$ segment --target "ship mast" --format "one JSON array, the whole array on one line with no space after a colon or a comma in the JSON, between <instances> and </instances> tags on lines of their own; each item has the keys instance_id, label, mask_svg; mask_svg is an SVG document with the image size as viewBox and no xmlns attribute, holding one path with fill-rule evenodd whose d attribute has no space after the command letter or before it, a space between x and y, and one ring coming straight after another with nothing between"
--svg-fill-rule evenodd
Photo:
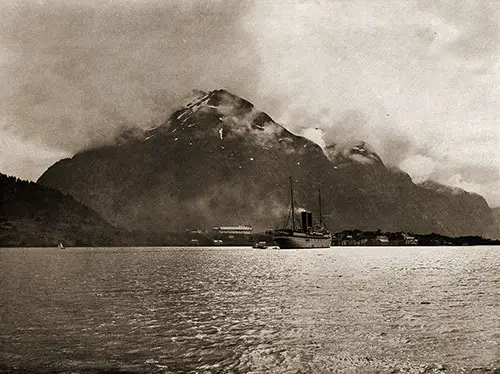
<instances>
[{"instance_id":1,"label":"ship mast","mask_svg":"<svg viewBox=\"0 0 500 374\"><path fill-rule=\"evenodd\" d=\"M295 231L295 212L294 201L293 188L292 177L289 177L290 183L290 190L291 204L291 208L292 226L292 230Z\"/></svg>"},{"instance_id":2,"label":"ship mast","mask_svg":"<svg viewBox=\"0 0 500 374\"><path fill-rule=\"evenodd\" d=\"M322 214L322 210L321 197L320 189L318 189L319 208L319 217L320 225L323 226Z\"/></svg>"}]
</instances>

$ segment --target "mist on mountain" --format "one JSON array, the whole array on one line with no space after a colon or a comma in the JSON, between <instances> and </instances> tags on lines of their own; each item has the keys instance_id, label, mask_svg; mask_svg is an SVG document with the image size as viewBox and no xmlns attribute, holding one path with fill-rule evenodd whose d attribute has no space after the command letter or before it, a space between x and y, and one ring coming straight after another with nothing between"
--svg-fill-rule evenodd
<instances>
[{"instance_id":1,"label":"mist on mountain","mask_svg":"<svg viewBox=\"0 0 500 374\"><path fill-rule=\"evenodd\" d=\"M197 92L194 97L172 113L163 124L145 131L122 137L120 142L88 150L54 164L40 177L39 182L70 194L92 207L115 226L159 232L166 230L181 230L192 227L209 227L224 224L250 224L260 231L275 227L281 223L289 205L288 178L293 177L299 206L318 212L318 189L322 192L326 222L333 231L356 228L364 230L407 231L422 233L438 232L447 235L482 235L490 229L494 219L485 199L475 194L462 193L457 196L453 190L439 189L416 185L406 173L396 168L386 166L382 159L368 143L360 142L345 146L331 145L324 148L306 138L294 134L246 100L225 90Z\"/></svg>"}]
</instances>

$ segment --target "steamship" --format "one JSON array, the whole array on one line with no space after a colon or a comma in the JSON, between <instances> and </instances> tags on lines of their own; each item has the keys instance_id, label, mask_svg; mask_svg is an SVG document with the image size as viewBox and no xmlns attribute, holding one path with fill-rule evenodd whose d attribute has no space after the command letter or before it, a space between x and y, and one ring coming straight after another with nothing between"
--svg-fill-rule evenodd
<instances>
[{"instance_id":1,"label":"steamship","mask_svg":"<svg viewBox=\"0 0 500 374\"><path fill-rule=\"evenodd\" d=\"M275 230L274 235L274 241L279 245L280 249L323 248L329 248L332 241L332 234L324 227L321 212L321 196L318 192L319 204L319 219L317 223L313 223L312 212L302 211L300 215L301 220L300 225L296 224L295 219L296 219L292 180L290 177L290 186L291 208L289 219L291 215L291 225L286 224L285 227Z\"/></svg>"}]
</instances>

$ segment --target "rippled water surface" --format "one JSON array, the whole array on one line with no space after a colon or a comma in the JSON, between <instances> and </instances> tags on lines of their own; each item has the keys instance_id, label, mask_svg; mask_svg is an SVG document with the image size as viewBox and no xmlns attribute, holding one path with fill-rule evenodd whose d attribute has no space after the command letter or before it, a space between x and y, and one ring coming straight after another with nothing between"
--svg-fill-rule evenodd
<instances>
[{"instance_id":1,"label":"rippled water surface","mask_svg":"<svg viewBox=\"0 0 500 374\"><path fill-rule=\"evenodd\" d=\"M0 249L0 372L36 372L95 373L100 372L167 373L438 373L500 373L500 247L421 247L391 248L334 247L322 250L256 250L248 248L138 248Z\"/></svg>"}]
</instances>

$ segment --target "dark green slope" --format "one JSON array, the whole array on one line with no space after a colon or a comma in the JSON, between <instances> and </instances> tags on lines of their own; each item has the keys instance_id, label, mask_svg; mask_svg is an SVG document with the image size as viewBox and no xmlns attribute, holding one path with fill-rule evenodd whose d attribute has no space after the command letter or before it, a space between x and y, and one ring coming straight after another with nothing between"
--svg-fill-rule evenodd
<instances>
[{"instance_id":1,"label":"dark green slope","mask_svg":"<svg viewBox=\"0 0 500 374\"><path fill-rule=\"evenodd\" d=\"M0 246L55 246L61 242L68 246L90 246L111 245L116 242L118 237L115 228L101 218L96 212L69 196L51 188L32 182L23 181L14 177L10 177L0 173Z\"/></svg>"}]
</instances>

